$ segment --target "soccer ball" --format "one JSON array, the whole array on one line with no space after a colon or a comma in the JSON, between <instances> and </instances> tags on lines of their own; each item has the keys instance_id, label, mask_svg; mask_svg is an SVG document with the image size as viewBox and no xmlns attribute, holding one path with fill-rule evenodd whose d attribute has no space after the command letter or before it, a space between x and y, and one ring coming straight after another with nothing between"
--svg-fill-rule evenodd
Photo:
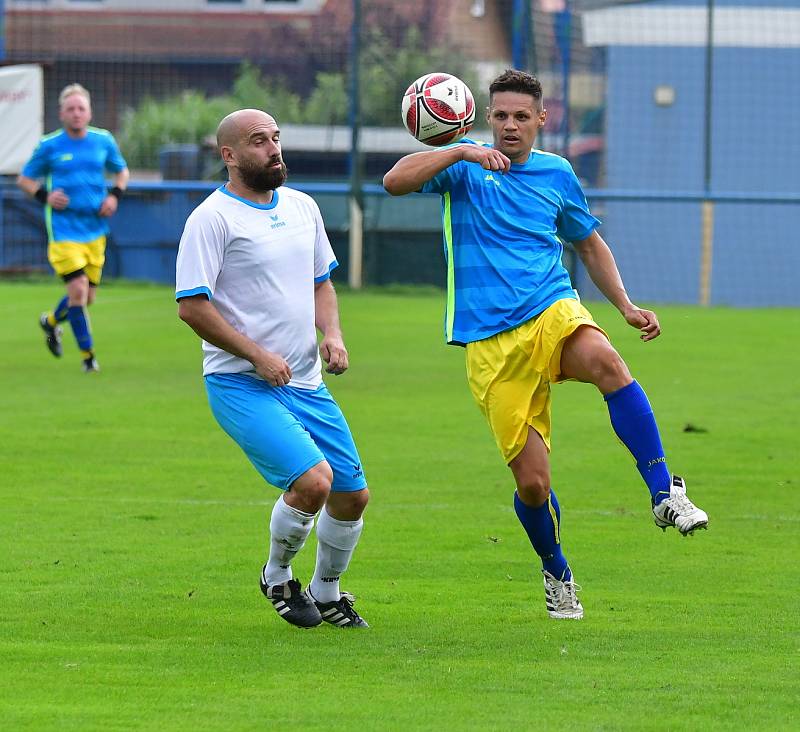
<instances>
[{"instance_id":1,"label":"soccer ball","mask_svg":"<svg viewBox=\"0 0 800 732\"><path fill-rule=\"evenodd\" d=\"M475 120L475 106L472 94L466 84L456 77L446 73L435 72L424 75L410 85L403 96L401 108L403 122L407 130L419 141L432 146L442 146L453 142L467 134Z\"/></svg>"}]
</instances>

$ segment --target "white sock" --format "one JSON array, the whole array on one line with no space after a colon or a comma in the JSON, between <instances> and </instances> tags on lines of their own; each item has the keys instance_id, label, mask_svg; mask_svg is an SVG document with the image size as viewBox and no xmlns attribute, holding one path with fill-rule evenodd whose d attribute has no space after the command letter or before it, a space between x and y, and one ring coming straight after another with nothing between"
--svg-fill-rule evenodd
<instances>
[{"instance_id":1,"label":"white sock","mask_svg":"<svg viewBox=\"0 0 800 732\"><path fill-rule=\"evenodd\" d=\"M314 514L309 514L293 508L286 504L282 494L276 502L273 508L270 521L270 550L268 562L263 571L264 579L268 585L282 584L292 578L291 561L303 546L314 524Z\"/></svg>"},{"instance_id":2,"label":"white sock","mask_svg":"<svg viewBox=\"0 0 800 732\"><path fill-rule=\"evenodd\" d=\"M315 573L309 586L312 596L319 602L328 602L340 600L339 576L346 571L361 534L363 526L363 519L352 521L344 521L333 519L324 507L317 522L317 537L318 541Z\"/></svg>"}]
</instances>

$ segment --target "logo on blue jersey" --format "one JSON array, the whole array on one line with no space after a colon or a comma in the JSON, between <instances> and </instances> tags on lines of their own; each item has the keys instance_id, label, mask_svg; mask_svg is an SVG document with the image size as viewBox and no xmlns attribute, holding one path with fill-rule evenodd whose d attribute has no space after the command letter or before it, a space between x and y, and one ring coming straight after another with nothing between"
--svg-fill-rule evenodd
<instances>
[{"instance_id":1,"label":"logo on blue jersey","mask_svg":"<svg viewBox=\"0 0 800 732\"><path fill-rule=\"evenodd\" d=\"M59 160L62 162L68 161L73 159L73 157L74 157L72 153L65 153L61 155L60 154Z\"/></svg>"},{"instance_id":2,"label":"logo on blue jersey","mask_svg":"<svg viewBox=\"0 0 800 732\"><path fill-rule=\"evenodd\" d=\"M358 465L353 465L354 472L352 477L355 478L360 477L363 475L363 471L360 464L356 464Z\"/></svg>"},{"instance_id":3,"label":"logo on blue jersey","mask_svg":"<svg viewBox=\"0 0 800 732\"><path fill-rule=\"evenodd\" d=\"M484 179L484 182L489 181L493 182L496 186L500 187L500 182L496 179L493 177L492 173L487 173Z\"/></svg>"},{"instance_id":4,"label":"logo on blue jersey","mask_svg":"<svg viewBox=\"0 0 800 732\"><path fill-rule=\"evenodd\" d=\"M270 219L275 223L270 224L270 229L275 229L286 226L286 224L284 221L280 221L278 215L270 215Z\"/></svg>"}]
</instances>

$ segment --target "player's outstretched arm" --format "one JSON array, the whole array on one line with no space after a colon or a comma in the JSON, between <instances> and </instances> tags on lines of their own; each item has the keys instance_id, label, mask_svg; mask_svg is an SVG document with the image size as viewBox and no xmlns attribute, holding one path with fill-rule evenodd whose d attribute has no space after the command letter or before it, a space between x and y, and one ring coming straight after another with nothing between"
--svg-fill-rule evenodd
<instances>
[{"instance_id":1,"label":"player's outstretched arm","mask_svg":"<svg viewBox=\"0 0 800 732\"><path fill-rule=\"evenodd\" d=\"M402 158L384 175L383 184L388 193L394 196L404 195L419 190L425 183L450 166L462 160L478 163L487 170L507 172L510 167L510 160L502 153L492 148L466 143L442 149L413 153Z\"/></svg>"},{"instance_id":2,"label":"player's outstretched arm","mask_svg":"<svg viewBox=\"0 0 800 732\"><path fill-rule=\"evenodd\" d=\"M349 365L349 356L344 344L340 324L337 297L330 279L315 284L315 325L323 336L319 346L320 354L326 365L326 372L337 375L344 373Z\"/></svg>"},{"instance_id":3,"label":"player's outstretched arm","mask_svg":"<svg viewBox=\"0 0 800 732\"><path fill-rule=\"evenodd\" d=\"M584 240L573 242L577 252L592 280L605 297L617 308L630 325L639 329L642 341L649 341L660 335L661 329L655 313L638 307L629 299L611 250L596 230Z\"/></svg>"},{"instance_id":4,"label":"player's outstretched arm","mask_svg":"<svg viewBox=\"0 0 800 732\"><path fill-rule=\"evenodd\" d=\"M249 338L236 330L225 320L213 304L203 295L182 298L179 302L179 317L185 322L204 340L236 356L250 361L258 374L273 386L285 386L291 380L291 371L285 360L279 355L265 350Z\"/></svg>"}]
</instances>

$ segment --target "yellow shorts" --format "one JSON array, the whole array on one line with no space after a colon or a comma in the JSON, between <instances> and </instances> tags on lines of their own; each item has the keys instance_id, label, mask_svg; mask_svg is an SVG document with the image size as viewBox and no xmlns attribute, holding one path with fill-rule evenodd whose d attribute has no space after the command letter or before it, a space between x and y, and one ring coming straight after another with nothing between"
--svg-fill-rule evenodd
<instances>
[{"instance_id":1,"label":"yellow shorts","mask_svg":"<svg viewBox=\"0 0 800 732\"><path fill-rule=\"evenodd\" d=\"M474 397L489 423L499 449L507 463L511 462L520 452L526 444L529 426L539 432L549 452L551 436L550 384L563 381L560 369L561 355L565 341L579 327L588 325L607 335L594 321L590 313L576 299L563 299L555 302L539 315L515 328L466 345L466 362L468 383Z\"/></svg>"},{"instance_id":2,"label":"yellow shorts","mask_svg":"<svg viewBox=\"0 0 800 732\"><path fill-rule=\"evenodd\" d=\"M106 237L102 236L88 242L60 241L51 241L48 246L48 259L56 274L62 277L83 269L91 284L99 284L105 259Z\"/></svg>"}]
</instances>

